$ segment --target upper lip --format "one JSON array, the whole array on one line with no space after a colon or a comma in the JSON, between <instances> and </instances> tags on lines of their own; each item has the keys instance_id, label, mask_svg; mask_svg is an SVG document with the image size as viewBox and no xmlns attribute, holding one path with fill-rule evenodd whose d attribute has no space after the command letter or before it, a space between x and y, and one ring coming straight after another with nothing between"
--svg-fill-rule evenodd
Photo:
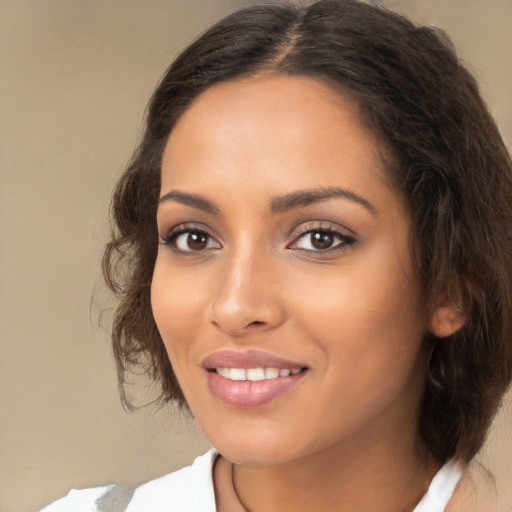
<instances>
[{"instance_id":1,"label":"upper lip","mask_svg":"<svg viewBox=\"0 0 512 512\"><path fill-rule=\"evenodd\" d=\"M243 351L227 350L221 350L209 355L202 361L202 365L205 369L224 368L238 368L245 369L262 367L269 368L290 369L288 370L307 368L305 364L285 359L270 353L252 349Z\"/></svg>"}]
</instances>

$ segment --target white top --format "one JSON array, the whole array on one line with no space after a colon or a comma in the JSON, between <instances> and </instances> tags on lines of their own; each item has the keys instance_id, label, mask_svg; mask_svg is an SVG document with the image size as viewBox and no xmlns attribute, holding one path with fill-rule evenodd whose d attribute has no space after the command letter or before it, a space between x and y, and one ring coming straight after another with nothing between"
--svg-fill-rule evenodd
<instances>
[{"instance_id":1,"label":"white top","mask_svg":"<svg viewBox=\"0 0 512 512\"><path fill-rule=\"evenodd\" d=\"M213 449L205 454L196 458L192 465L137 487L126 508L119 509L128 512L216 512L212 472L213 464L218 454ZM462 470L457 466L447 462L440 470L433 479L427 492L412 512L443 512L453 494L455 488L461 477ZM102 487L80 490L73 490L65 497L44 508L41 512L98 512L103 509L99 508L100 499L115 487L111 485Z\"/></svg>"}]
</instances>

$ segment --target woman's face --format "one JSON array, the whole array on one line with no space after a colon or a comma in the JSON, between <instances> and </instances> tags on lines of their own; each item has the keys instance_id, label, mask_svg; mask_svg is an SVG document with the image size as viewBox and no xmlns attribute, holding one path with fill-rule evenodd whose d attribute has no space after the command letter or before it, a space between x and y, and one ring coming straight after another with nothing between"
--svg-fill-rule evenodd
<instances>
[{"instance_id":1,"label":"woman's face","mask_svg":"<svg viewBox=\"0 0 512 512\"><path fill-rule=\"evenodd\" d=\"M426 330L425 305L410 257L410 217L403 197L387 184L375 142L362 123L356 105L321 82L305 77L270 75L215 85L200 95L178 121L169 138L163 157L161 196L157 218L160 243L152 285L152 305L156 322L189 406L212 444L229 459L245 464L269 464L291 461L327 450L343 450L359 442L402 442L404 435L414 436L424 373L420 347Z\"/></svg>"}]
</instances>

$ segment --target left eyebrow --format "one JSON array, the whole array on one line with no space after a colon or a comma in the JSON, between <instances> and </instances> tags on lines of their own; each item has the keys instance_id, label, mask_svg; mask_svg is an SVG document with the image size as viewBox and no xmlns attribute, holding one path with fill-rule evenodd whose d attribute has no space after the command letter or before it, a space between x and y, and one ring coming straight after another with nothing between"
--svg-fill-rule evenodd
<instances>
[{"instance_id":1,"label":"left eyebrow","mask_svg":"<svg viewBox=\"0 0 512 512\"><path fill-rule=\"evenodd\" d=\"M271 202L271 209L272 213L282 213L297 208L305 207L315 203L333 198L343 198L354 202L363 206L375 216L378 216L378 212L374 205L364 198L349 190L335 187L330 187L326 188L312 189L298 191L274 198Z\"/></svg>"},{"instance_id":2,"label":"left eyebrow","mask_svg":"<svg viewBox=\"0 0 512 512\"><path fill-rule=\"evenodd\" d=\"M213 214L218 215L220 212L219 208L207 199L199 195L187 193L175 190L172 190L159 198L159 205L168 201L173 201Z\"/></svg>"}]
</instances>

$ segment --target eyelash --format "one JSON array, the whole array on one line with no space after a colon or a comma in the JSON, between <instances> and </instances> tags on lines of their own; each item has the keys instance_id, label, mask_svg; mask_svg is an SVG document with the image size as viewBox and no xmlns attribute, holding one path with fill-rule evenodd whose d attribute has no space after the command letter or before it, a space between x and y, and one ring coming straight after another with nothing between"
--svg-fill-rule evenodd
<instances>
[{"instance_id":1,"label":"eyelash","mask_svg":"<svg viewBox=\"0 0 512 512\"><path fill-rule=\"evenodd\" d=\"M176 252L182 254L190 254L204 252L202 251L196 251L192 250L186 251L179 249L175 244L177 240L181 235L186 234L194 234L203 236L207 237L207 244L211 240L215 239L209 234L207 230L198 227L194 225L186 224L182 225L178 226L170 231L169 234L161 238L160 244L165 246L169 246Z\"/></svg>"},{"instance_id":2,"label":"eyelash","mask_svg":"<svg viewBox=\"0 0 512 512\"><path fill-rule=\"evenodd\" d=\"M292 243L286 247L294 249L293 248L300 240L304 240L307 235L311 235L315 233L320 234L326 234L333 237L335 245L324 250L320 249L315 250L309 249L297 248L296 250L317 254L330 254L345 250L356 241L353 236L346 235L335 229L330 227L325 227L321 226L307 227L299 232ZM311 238L310 243L311 245Z\"/></svg>"},{"instance_id":3,"label":"eyelash","mask_svg":"<svg viewBox=\"0 0 512 512\"><path fill-rule=\"evenodd\" d=\"M292 242L287 247L287 249L294 249L309 253L324 254L331 254L336 252L345 250L356 241L354 237L344 234L337 230L330 227L325 227L324 226L306 227L297 234ZM161 239L161 245L170 246L172 250L180 254L187 255L199 254L207 250L213 248L208 246L203 249L195 250L183 250L178 248L175 244L180 236L186 234L194 234L207 237L207 245L212 240L216 240L206 230L193 225L183 224L171 230L169 234ZM313 233L319 233L328 235L333 237L335 245L324 250L320 249L316 250L312 249L294 248L297 243ZM222 247L214 247L217 249ZM217 241L215 242L220 245Z\"/></svg>"}]
</instances>

